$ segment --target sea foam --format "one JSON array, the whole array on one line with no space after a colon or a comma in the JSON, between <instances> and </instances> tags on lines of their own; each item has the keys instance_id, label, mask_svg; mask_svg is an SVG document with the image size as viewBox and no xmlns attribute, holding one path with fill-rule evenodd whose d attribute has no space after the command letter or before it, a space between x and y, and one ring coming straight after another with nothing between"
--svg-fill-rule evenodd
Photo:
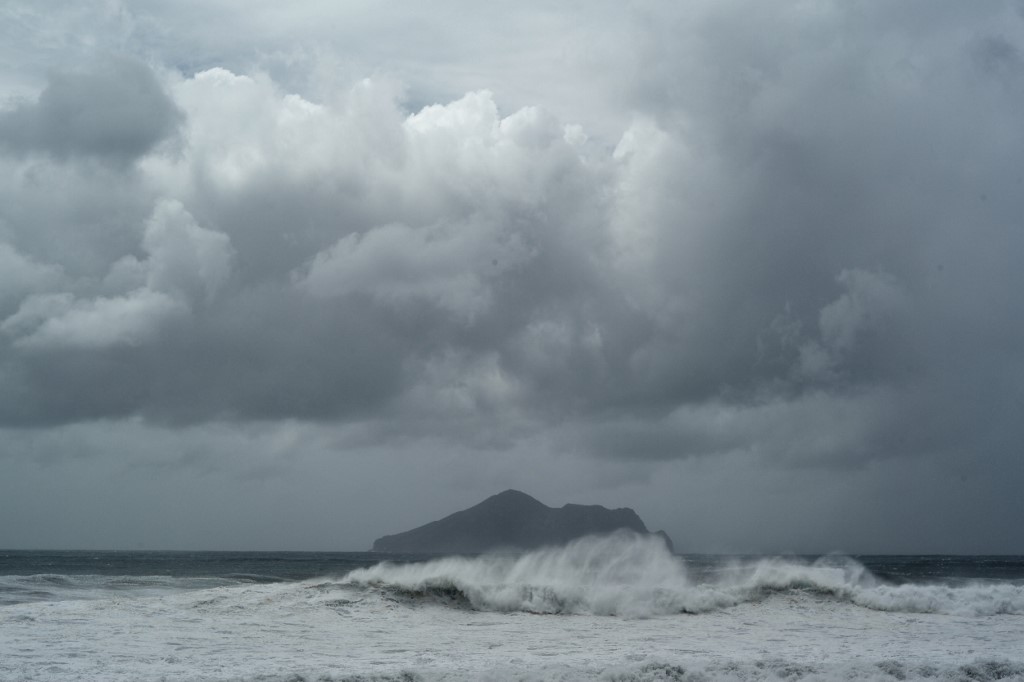
<instances>
[{"instance_id":1,"label":"sea foam","mask_svg":"<svg viewBox=\"0 0 1024 682\"><path fill-rule=\"evenodd\" d=\"M798 592L855 604L872 610L976 616L1024 613L1024 585L971 583L960 586L935 584L891 585L882 583L856 560L828 556L815 562L776 558L729 564L710 578L692 579L682 558L672 555L660 539L622 531L611 535L581 538L569 544L520 554L487 554L474 557L450 557L421 563L396 565L387 562L349 573L344 584L378 590L391 598L408 602L427 601L484 611L581 614L640 617L685 613L704 613L785 593Z\"/></svg>"},{"instance_id":2,"label":"sea foam","mask_svg":"<svg viewBox=\"0 0 1024 682\"><path fill-rule=\"evenodd\" d=\"M415 565L380 565L356 572L278 583L243 581L198 590L190 578L171 591L161 578L43 576L17 584L52 591L72 587L94 598L23 602L0 607L0 681L61 682L67 680L268 682L305 680L439 682L563 682L590 680L609 682L825 681L1024 680L1024 620L1019 613L1019 585L1011 582L951 586L940 584L891 585L875 578L857 562L833 557L814 563L785 559L688 565L657 541L625 535L590 539L529 554L444 559Z\"/></svg>"}]
</instances>

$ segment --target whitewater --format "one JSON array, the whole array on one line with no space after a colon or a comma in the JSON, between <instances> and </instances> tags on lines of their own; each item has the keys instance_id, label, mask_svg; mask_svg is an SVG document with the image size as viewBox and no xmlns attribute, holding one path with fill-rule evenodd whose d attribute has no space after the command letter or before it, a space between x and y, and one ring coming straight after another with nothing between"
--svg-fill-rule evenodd
<instances>
[{"instance_id":1,"label":"whitewater","mask_svg":"<svg viewBox=\"0 0 1024 682\"><path fill-rule=\"evenodd\" d=\"M882 579L855 560L829 556L813 561L777 558L696 562L672 555L658 538L620 534L519 555L500 554L366 565L334 574L290 580L255 574L207 575L195 570L177 575L108 575L44 573L0 576L0 659L0 680L196 680L284 682L343 680L644 681L691 680L1024 680L1024 578L965 579L944 575L912 580Z\"/></svg>"}]
</instances>

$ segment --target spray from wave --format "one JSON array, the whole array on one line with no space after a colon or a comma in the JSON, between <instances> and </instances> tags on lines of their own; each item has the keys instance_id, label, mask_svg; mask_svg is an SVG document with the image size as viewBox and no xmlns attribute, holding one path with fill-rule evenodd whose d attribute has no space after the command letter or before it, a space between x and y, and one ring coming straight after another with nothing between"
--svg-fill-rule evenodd
<instances>
[{"instance_id":1,"label":"spray from wave","mask_svg":"<svg viewBox=\"0 0 1024 682\"><path fill-rule=\"evenodd\" d=\"M472 558L452 557L419 564L396 565L385 563L351 572L347 577L347 583L378 588L396 596L436 598L468 605L479 610L524 611L539 613L585 613L634 616L705 609L704 605L691 599L678 587L688 584L684 563L669 553L662 540L623 532L608 536L582 538L565 546L539 550L520 555L490 554Z\"/></svg>"},{"instance_id":2,"label":"spray from wave","mask_svg":"<svg viewBox=\"0 0 1024 682\"><path fill-rule=\"evenodd\" d=\"M842 601L877 610L976 616L1003 614L1024 615L1024 586L1008 584L970 584L956 587L931 584L884 585L855 560L830 557L809 564L789 559L769 559L728 565L711 577L697 581L689 576L684 560L671 554L661 539L622 531L611 535L585 537L561 547L548 548L519 555L489 554L476 557L450 557L422 563L397 565L386 562L347 574L346 585L374 589L393 599L434 602L485 611L607 615L637 617L713 611L783 593L803 593Z\"/></svg>"}]
</instances>

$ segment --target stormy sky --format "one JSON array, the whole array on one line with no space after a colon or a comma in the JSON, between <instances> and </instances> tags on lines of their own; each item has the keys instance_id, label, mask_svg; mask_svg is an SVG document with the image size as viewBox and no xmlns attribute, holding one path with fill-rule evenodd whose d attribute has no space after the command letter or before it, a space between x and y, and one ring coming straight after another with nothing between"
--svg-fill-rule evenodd
<instances>
[{"instance_id":1,"label":"stormy sky","mask_svg":"<svg viewBox=\"0 0 1024 682\"><path fill-rule=\"evenodd\" d=\"M0 6L0 547L363 550L379 535L400 531L516 487L555 507L570 501L630 507L690 552L1022 553L1024 542L1024 2L943 0L633 1L478 3L93 0L43 3L9 0Z\"/></svg>"}]
</instances>

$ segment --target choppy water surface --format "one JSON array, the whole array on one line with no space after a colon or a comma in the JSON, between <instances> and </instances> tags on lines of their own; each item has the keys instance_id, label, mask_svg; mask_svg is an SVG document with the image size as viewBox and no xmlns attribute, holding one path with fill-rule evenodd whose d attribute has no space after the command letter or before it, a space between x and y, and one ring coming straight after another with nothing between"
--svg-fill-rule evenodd
<instances>
[{"instance_id":1,"label":"choppy water surface","mask_svg":"<svg viewBox=\"0 0 1024 682\"><path fill-rule=\"evenodd\" d=\"M0 680L478 680L915 680L1024 680L1024 557L679 557L670 555L659 540L620 534L527 554L445 558L397 557L383 564L377 554L345 553L0 552Z\"/></svg>"}]
</instances>

